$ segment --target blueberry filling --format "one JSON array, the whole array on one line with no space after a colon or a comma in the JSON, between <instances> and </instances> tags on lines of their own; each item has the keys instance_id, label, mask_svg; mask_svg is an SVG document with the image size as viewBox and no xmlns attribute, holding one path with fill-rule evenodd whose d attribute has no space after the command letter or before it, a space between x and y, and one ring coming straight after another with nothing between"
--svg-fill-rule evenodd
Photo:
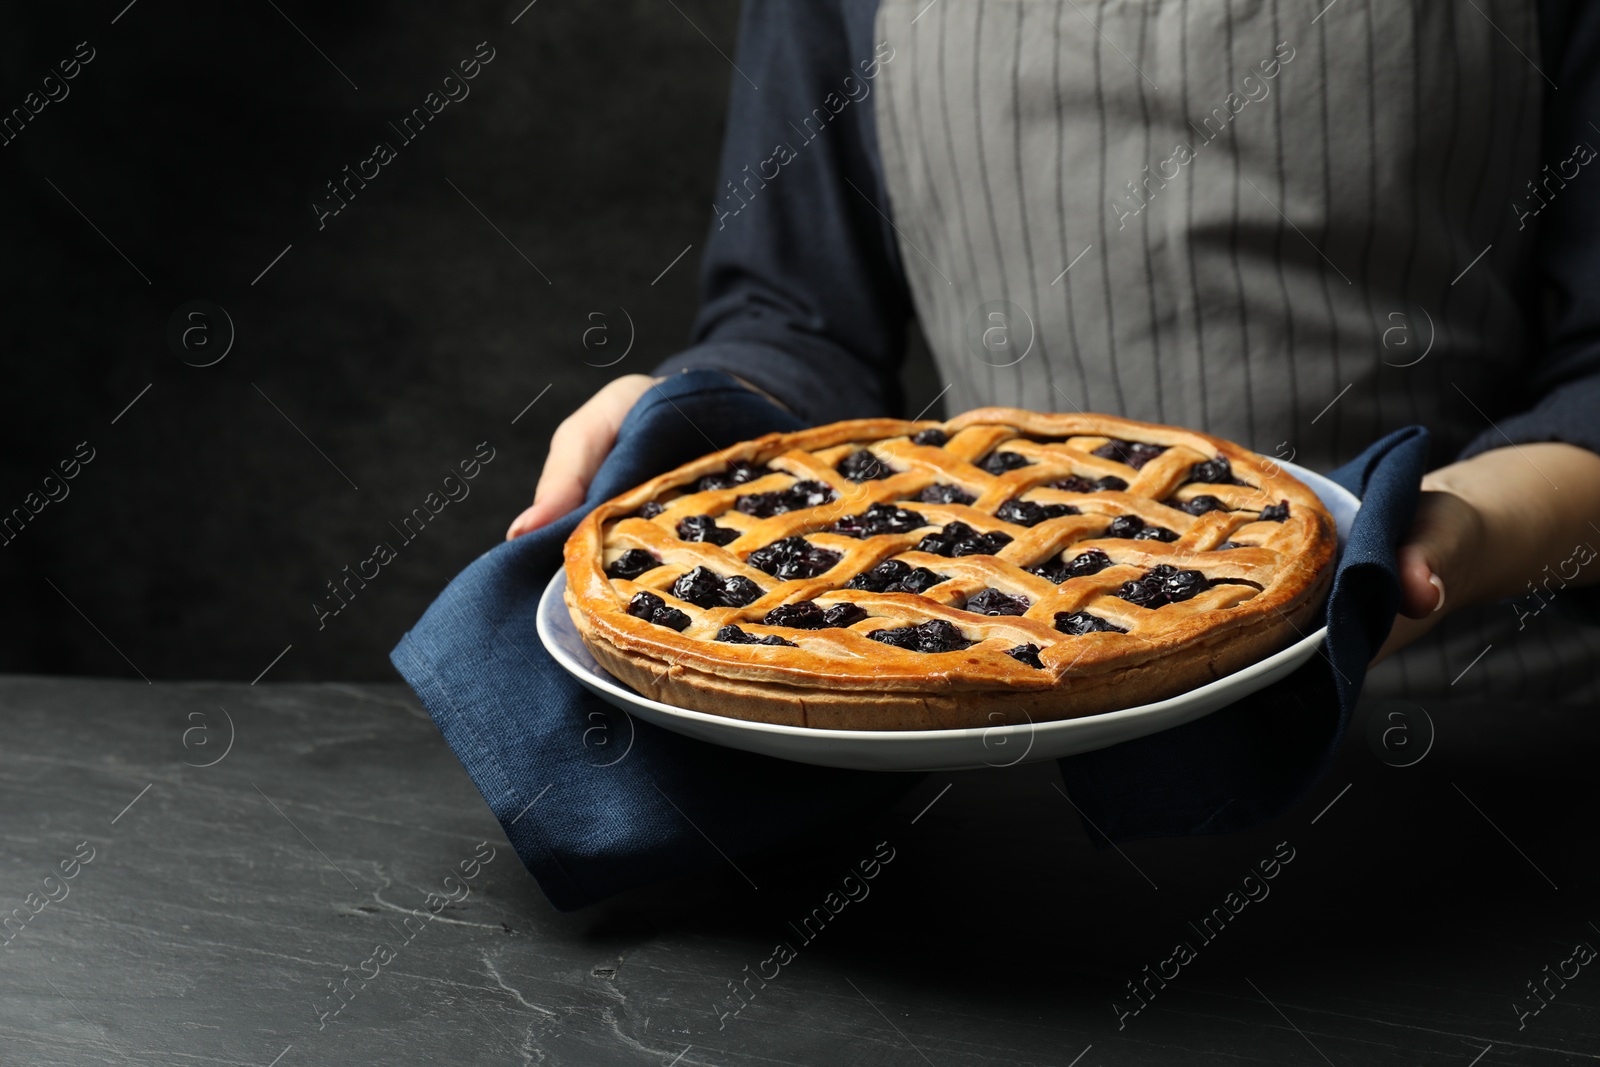
<instances>
[{"instance_id":1,"label":"blueberry filling","mask_svg":"<svg viewBox=\"0 0 1600 1067\"><path fill-rule=\"evenodd\" d=\"M824 619L827 627L847 627L868 617L868 613L856 604L848 602L842 602L824 610Z\"/></svg>"},{"instance_id":2,"label":"blueberry filling","mask_svg":"<svg viewBox=\"0 0 1600 1067\"><path fill-rule=\"evenodd\" d=\"M709 515L687 516L677 524L676 531L681 540L692 542L705 542L724 547L739 536L739 531L719 526Z\"/></svg>"},{"instance_id":3,"label":"blueberry filling","mask_svg":"<svg viewBox=\"0 0 1600 1067\"><path fill-rule=\"evenodd\" d=\"M1079 509L1071 505L1056 503L1043 504L1014 498L1003 502L996 512L996 518L1013 524L1030 527L1047 520L1073 515L1080 514Z\"/></svg>"},{"instance_id":4,"label":"blueberry filling","mask_svg":"<svg viewBox=\"0 0 1600 1067\"><path fill-rule=\"evenodd\" d=\"M876 535L905 533L927 525L927 521L921 514L889 504L872 504L864 513L842 518L833 525L832 532L856 538L863 538Z\"/></svg>"},{"instance_id":5,"label":"blueberry filling","mask_svg":"<svg viewBox=\"0 0 1600 1067\"><path fill-rule=\"evenodd\" d=\"M1030 465L1032 461L1019 453L1011 452L997 451L986 457L979 465L984 470L993 475L1001 475L1009 471Z\"/></svg>"},{"instance_id":6,"label":"blueberry filling","mask_svg":"<svg viewBox=\"0 0 1600 1067\"><path fill-rule=\"evenodd\" d=\"M627 580L634 580L646 572L661 564L661 560L650 552L640 549L630 549L617 558L605 571L608 577Z\"/></svg>"},{"instance_id":7,"label":"blueberry filling","mask_svg":"<svg viewBox=\"0 0 1600 1067\"><path fill-rule=\"evenodd\" d=\"M739 575L730 576L725 578L708 568L701 566L693 569L678 578L671 588L672 594L679 599L687 601L703 608L710 608L719 606L742 607L763 595L761 587L749 579Z\"/></svg>"},{"instance_id":8,"label":"blueberry filling","mask_svg":"<svg viewBox=\"0 0 1600 1067\"><path fill-rule=\"evenodd\" d=\"M813 601L803 601L795 603L780 605L770 610L762 620L764 624L809 630L820 629L825 627L824 610Z\"/></svg>"},{"instance_id":9,"label":"blueberry filling","mask_svg":"<svg viewBox=\"0 0 1600 1067\"><path fill-rule=\"evenodd\" d=\"M776 607L767 613L763 620L766 625L779 626L810 630L849 626L868 617L868 613L853 603L841 603L825 609L813 601L802 601Z\"/></svg>"},{"instance_id":10,"label":"blueberry filling","mask_svg":"<svg viewBox=\"0 0 1600 1067\"><path fill-rule=\"evenodd\" d=\"M980 534L967 524L960 522L951 522L939 531L924 538L915 548L919 551L944 556L956 557L970 555L993 555L1014 539L999 530Z\"/></svg>"},{"instance_id":11,"label":"blueberry filling","mask_svg":"<svg viewBox=\"0 0 1600 1067\"><path fill-rule=\"evenodd\" d=\"M628 603L627 613L637 618L681 632L690 624L690 617L678 609L667 606L660 597L648 592L640 591Z\"/></svg>"},{"instance_id":12,"label":"blueberry filling","mask_svg":"<svg viewBox=\"0 0 1600 1067\"><path fill-rule=\"evenodd\" d=\"M1104 532L1103 536L1110 538L1130 538L1145 526L1143 521L1138 515L1123 515L1113 519Z\"/></svg>"},{"instance_id":13,"label":"blueberry filling","mask_svg":"<svg viewBox=\"0 0 1600 1067\"><path fill-rule=\"evenodd\" d=\"M936 573L926 568L914 568L901 560L888 560L851 579L846 588L883 593L904 593L921 594L930 588L947 580L948 576Z\"/></svg>"},{"instance_id":14,"label":"blueberry filling","mask_svg":"<svg viewBox=\"0 0 1600 1067\"><path fill-rule=\"evenodd\" d=\"M1139 579L1126 582L1113 594L1138 606L1149 608L1158 608L1167 602L1160 590L1158 581L1153 580Z\"/></svg>"},{"instance_id":15,"label":"blueberry filling","mask_svg":"<svg viewBox=\"0 0 1600 1067\"><path fill-rule=\"evenodd\" d=\"M859 482L886 478L895 473L884 462L867 450L857 450L844 458L835 468L841 474L852 481Z\"/></svg>"},{"instance_id":16,"label":"blueberry filling","mask_svg":"<svg viewBox=\"0 0 1600 1067\"><path fill-rule=\"evenodd\" d=\"M1106 476L1094 481L1075 474L1051 484L1052 488L1072 492L1089 493L1099 491L1121 491L1126 489L1128 484L1125 480L1115 476Z\"/></svg>"},{"instance_id":17,"label":"blueberry filling","mask_svg":"<svg viewBox=\"0 0 1600 1067\"><path fill-rule=\"evenodd\" d=\"M1030 604L1029 598L1021 596L1011 596L991 587L982 590L967 599L963 610L977 614L992 616L1019 616L1025 613Z\"/></svg>"},{"instance_id":18,"label":"blueberry filling","mask_svg":"<svg viewBox=\"0 0 1600 1067\"><path fill-rule=\"evenodd\" d=\"M900 628L880 629L866 635L875 640L906 650L928 653L956 651L969 647L973 642L966 639L957 628L945 620L932 620L919 625Z\"/></svg>"},{"instance_id":19,"label":"blueberry filling","mask_svg":"<svg viewBox=\"0 0 1600 1067\"><path fill-rule=\"evenodd\" d=\"M1068 561L1069 576L1076 577L1092 575L1112 565L1113 562L1107 554L1099 549L1089 549Z\"/></svg>"},{"instance_id":20,"label":"blueberry filling","mask_svg":"<svg viewBox=\"0 0 1600 1067\"><path fill-rule=\"evenodd\" d=\"M679 599L693 603L702 608L710 608L717 605L721 593L722 577L704 566L698 566L680 576L671 587L672 594Z\"/></svg>"},{"instance_id":21,"label":"blueberry filling","mask_svg":"<svg viewBox=\"0 0 1600 1067\"><path fill-rule=\"evenodd\" d=\"M696 483L695 491L699 492L724 489L749 482L772 472L769 467L751 464L747 461L733 461L726 472L704 476Z\"/></svg>"},{"instance_id":22,"label":"blueberry filling","mask_svg":"<svg viewBox=\"0 0 1600 1067\"><path fill-rule=\"evenodd\" d=\"M752 552L746 561L751 565L782 580L814 577L832 568L842 558L840 553L811 544L798 536L791 536Z\"/></svg>"},{"instance_id":23,"label":"blueberry filling","mask_svg":"<svg viewBox=\"0 0 1600 1067\"><path fill-rule=\"evenodd\" d=\"M1199 516L1212 511L1223 510L1229 510L1228 505L1211 495L1200 495L1174 505L1178 509L1192 516Z\"/></svg>"},{"instance_id":24,"label":"blueberry filling","mask_svg":"<svg viewBox=\"0 0 1600 1067\"><path fill-rule=\"evenodd\" d=\"M1279 504L1268 505L1261 510L1258 521L1284 522L1289 516L1289 504L1287 500L1283 500Z\"/></svg>"},{"instance_id":25,"label":"blueberry filling","mask_svg":"<svg viewBox=\"0 0 1600 1067\"><path fill-rule=\"evenodd\" d=\"M1059 584L1073 578L1092 575L1112 565L1112 560L1100 549L1089 549L1068 560L1055 558L1040 566L1031 569L1031 572L1054 583Z\"/></svg>"},{"instance_id":26,"label":"blueberry filling","mask_svg":"<svg viewBox=\"0 0 1600 1067\"><path fill-rule=\"evenodd\" d=\"M947 443L948 437L943 431L937 428L928 428L919 432L911 438L912 444L941 447Z\"/></svg>"},{"instance_id":27,"label":"blueberry filling","mask_svg":"<svg viewBox=\"0 0 1600 1067\"><path fill-rule=\"evenodd\" d=\"M917 500L922 503L939 504L954 504L969 505L976 499L974 495L969 493L954 485L946 483L939 483L925 487L918 495Z\"/></svg>"},{"instance_id":28,"label":"blueberry filling","mask_svg":"<svg viewBox=\"0 0 1600 1067\"><path fill-rule=\"evenodd\" d=\"M1103 618L1084 612L1060 612L1055 614L1055 628L1062 633L1077 636L1098 632L1127 633L1126 629L1118 626Z\"/></svg>"},{"instance_id":29,"label":"blueberry filling","mask_svg":"<svg viewBox=\"0 0 1600 1067\"><path fill-rule=\"evenodd\" d=\"M1170 603L1175 603L1190 599L1196 595L1209 589L1212 584L1211 580L1200 571L1191 569L1180 569L1167 565L1161 565L1151 570L1150 577L1159 577L1160 587Z\"/></svg>"},{"instance_id":30,"label":"blueberry filling","mask_svg":"<svg viewBox=\"0 0 1600 1067\"><path fill-rule=\"evenodd\" d=\"M1166 451L1166 447L1145 443L1113 439L1093 450L1091 454L1098 457L1120 461L1137 470L1150 461Z\"/></svg>"},{"instance_id":31,"label":"blueberry filling","mask_svg":"<svg viewBox=\"0 0 1600 1067\"><path fill-rule=\"evenodd\" d=\"M1113 595L1140 606L1154 609L1168 604L1187 600L1211 587L1212 583L1204 574L1196 570L1181 570L1164 564L1153 568L1142 578L1124 583Z\"/></svg>"},{"instance_id":32,"label":"blueberry filling","mask_svg":"<svg viewBox=\"0 0 1600 1067\"><path fill-rule=\"evenodd\" d=\"M831 487L823 483L812 480L801 480L784 489L765 493L741 495L735 501L735 509L758 518L765 518L795 510L823 505L834 499L835 495Z\"/></svg>"},{"instance_id":33,"label":"blueberry filling","mask_svg":"<svg viewBox=\"0 0 1600 1067\"><path fill-rule=\"evenodd\" d=\"M1112 521L1102 536L1110 538L1145 540L1159 540L1165 542L1177 541L1179 535L1167 528L1147 524L1138 515L1121 515Z\"/></svg>"},{"instance_id":34,"label":"blueberry filling","mask_svg":"<svg viewBox=\"0 0 1600 1067\"><path fill-rule=\"evenodd\" d=\"M1233 484L1238 485L1246 484L1233 477L1230 464L1226 457L1219 457L1213 460L1208 460L1192 465L1185 483Z\"/></svg>"},{"instance_id":35,"label":"blueberry filling","mask_svg":"<svg viewBox=\"0 0 1600 1067\"><path fill-rule=\"evenodd\" d=\"M742 607L761 597L765 591L756 583L741 575L733 575L723 579L723 590L721 596L721 603L730 607Z\"/></svg>"},{"instance_id":36,"label":"blueberry filling","mask_svg":"<svg viewBox=\"0 0 1600 1067\"><path fill-rule=\"evenodd\" d=\"M771 634L756 636L748 633L736 625L728 625L720 628L715 637L716 641L737 644L754 644L776 646L798 647L794 643L776 635Z\"/></svg>"},{"instance_id":37,"label":"blueberry filling","mask_svg":"<svg viewBox=\"0 0 1600 1067\"><path fill-rule=\"evenodd\" d=\"M1244 543L1229 540L1223 542L1217 546L1217 550L1228 550L1240 548L1257 547Z\"/></svg>"},{"instance_id":38,"label":"blueberry filling","mask_svg":"<svg viewBox=\"0 0 1600 1067\"><path fill-rule=\"evenodd\" d=\"M662 505L654 501L649 501L643 505L634 513L636 517L644 519L651 519L662 513L664 509Z\"/></svg>"},{"instance_id":39,"label":"blueberry filling","mask_svg":"<svg viewBox=\"0 0 1600 1067\"><path fill-rule=\"evenodd\" d=\"M1029 643L1004 650L1005 654L1032 668L1043 669L1043 665L1039 657L1039 646Z\"/></svg>"}]
</instances>

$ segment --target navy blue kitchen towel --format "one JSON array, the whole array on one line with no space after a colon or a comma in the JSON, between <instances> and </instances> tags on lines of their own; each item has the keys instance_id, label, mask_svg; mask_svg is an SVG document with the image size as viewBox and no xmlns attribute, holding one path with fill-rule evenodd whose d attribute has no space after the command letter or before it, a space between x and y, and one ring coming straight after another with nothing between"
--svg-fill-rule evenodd
<instances>
[{"instance_id":1,"label":"navy blue kitchen towel","mask_svg":"<svg viewBox=\"0 0 1600 1067\"><path fill-rule=\"evenodd\" d=\"M635 886L701 870L892 803L921 780L919 775L834 770L760 756L692 740L622 714L581 688L545 653L534 630L537 601L561 561L561 546L586 510L655 474L710 451L766 432L799 429L802 423L718 371L696 370L671 378L646 395L627 418L581 509L550 526L489 550L451 583L391 654L394 664L415 691L496 816L525 865L555 907L570 911ZM1307 709L1234 721L1231 708L1169 733L1200 730L1207 754L1221 769L1197 776L1178 748L1132 752L1141 741L1061 762L1077 802L1093 825L1114 838L1228 830L1282 809L1325 768L1303 753L1332 751L1370 654L1383 638L1398 595L1392 567L1395 537L1409 525L1426 439L1416 431L1386 439L1341 473L1354 492L1371 494L1333 589L1346 621L1329 636L1346 650L1331 657L1350 683L1337 693L1328 668L1303 670L1269 692L1300 685ZM1298 715L1310 725L1287 733L1282 722Z\"/></svg>"},{"instance_id":2,"label":"navy blue kitchen towel","mask_svg":"<svg viewBox=\"0 0 1600 1067\"><path fill-rule=\"evenodd\" d=\"M1350 720L1370 660L1387 637L1400 601L1395 552L1411 526L1427 461L1428 433L1413 425L1392 433L1328 476L1363 500L1340 559L1326 609L1328 635L1321 654L1284 680L1201 719L1153 735L1058 761L1069 793L1096 844L1140 838L1244 830L1272 819L1296 803L1327 771Z\"/></svg>"},{"instance_id":3,"label":"navy blue kitchen towel","mask_svg":"<svg viewBox=\"0 0 1600 1067\"><path fill-rule=\"evenodd\" d=\"M415 691L499 820L509 840L552 904L563 910L578 908L635 886L705 869L732 857L786 840L851 814L887 805L914 786L918 776L837 770L755 755L690 739L618 712L577 684L543 649L535 630L536 604L561 561L561 547L583 514L594 506L665 470L722 447L770 432L800 429L804 424L719 371L694 370L667 379L636 406L621 426L616 446L593 481L584 507L558 522L488 551L454 579L392 653L391 660Z\"/></svg>"}]
</instances>

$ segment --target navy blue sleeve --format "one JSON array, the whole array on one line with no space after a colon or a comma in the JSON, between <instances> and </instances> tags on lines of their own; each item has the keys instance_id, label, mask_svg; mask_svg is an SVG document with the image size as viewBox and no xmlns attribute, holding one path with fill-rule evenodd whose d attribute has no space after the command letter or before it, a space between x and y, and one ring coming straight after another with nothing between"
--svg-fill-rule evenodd
<instances>
[{"instance_id":1,"label":"navy blue sleeve","mask_svg":"<svg viewBox=\"0 0 1600 1067\"><path fill-rule=\"evenodd\" d=\"M689 348L661 364L658 375L690 368L715 368L734 374L773 395L809 421L894 414L900 406L899 376L911 306L890 224L872 109L882 63L893 59L892 47L871 41L876 3L863 0L746 0L742 14L732 93L709 238L702 264L702 303Z\"/></svg>"},{"instance_id":2,"label":"navy blue sleeve","mask_svg":"<svg viewBox=\"0 0 1600 1067\"><path fill-rule=\"evenodd\" d=\"M1600 131L1589 120L1600 115L1600 4L1582 0L1541 0L1540 13L1544 71L1559 88L1546 91L1542 150L1547 161L1591 159L1540 214L1537 251L1539 310L1543 326L1543 353L1532 367L1521 402L1526 406L1478 436L1465 450L1463 458L1511 443L1562 441L1600 453L1600 195Z\"/></svg>"}]
</instances>

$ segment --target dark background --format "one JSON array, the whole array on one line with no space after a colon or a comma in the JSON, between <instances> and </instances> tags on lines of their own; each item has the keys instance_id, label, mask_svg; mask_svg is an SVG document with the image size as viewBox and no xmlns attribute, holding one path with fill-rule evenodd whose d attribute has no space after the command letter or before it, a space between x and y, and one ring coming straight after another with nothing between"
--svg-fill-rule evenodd
<instances>
[{"instance_id":1,"label":"dark background","mask_svg":"<svg viewBox=\"0 0 1600 1067\"><path fill-rule=\"evenodd\" d=\"M0 581L7 593L0 671L251 680L288 646L271 679L393 679L386 653L454 573L495 543L531 495L553 426L609 378L648 369L685 344L693 317L729 81L737 16L736 0L549 0L500 2L183 5L114 2L17 8L0 38L0 113L8 114L85 40L96 55L0 154L7 385L0 396L0 515L8 514L85 440L96 458L0 552ZM195 368L167 339L175 312L196 299L224 308L236 338L220 363ZM485 440L495 460L408 545L392 529ZM408 144L391 129L482 43L495 58ZM400 555L321 630L311 604L384 540ZM320 230L313 204L384 139L398 155ZM228 326L213 312L209 331L190 335L192 363L220 354ZM919 408L938 390L916 372L909 402Z\"/></svg>"}]
</instances>

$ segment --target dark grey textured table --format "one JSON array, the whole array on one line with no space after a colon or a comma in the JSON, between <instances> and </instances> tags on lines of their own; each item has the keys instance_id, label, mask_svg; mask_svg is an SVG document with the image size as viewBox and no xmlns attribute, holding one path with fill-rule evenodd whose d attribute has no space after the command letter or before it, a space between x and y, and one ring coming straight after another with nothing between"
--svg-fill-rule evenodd
<instances>
[{"instance_id":1,"label":"dark grey textured table","mask_svg":"<svg viewBox=\"0 0 1600 1067\"><path fill-rule=\"evenodd\" d=\"M1220 839L1143 842L1099 853L1089 846L1051 765L932 776L884 819L739 861L748 881L708 850L708 873L565 916L548 907L426 716L400 686L159 684L16 678L0 680L0 939L0 1064L14 1065L693 1064L1211 1064L1546 1065L1600 1061L1600 966L1579 963L1578 943L1600 946L1593 708L1430 707L1438 737L1421 761L1404 768L1380 762L1359 721L1335 771L1303 807L1259 833ZM893 857L869 884L842 881L882 841ZM804 920L842 886L856 895L825 922ZM1276 854L1275 878L1245 881Z\"/></svg>"}]
</instances>

